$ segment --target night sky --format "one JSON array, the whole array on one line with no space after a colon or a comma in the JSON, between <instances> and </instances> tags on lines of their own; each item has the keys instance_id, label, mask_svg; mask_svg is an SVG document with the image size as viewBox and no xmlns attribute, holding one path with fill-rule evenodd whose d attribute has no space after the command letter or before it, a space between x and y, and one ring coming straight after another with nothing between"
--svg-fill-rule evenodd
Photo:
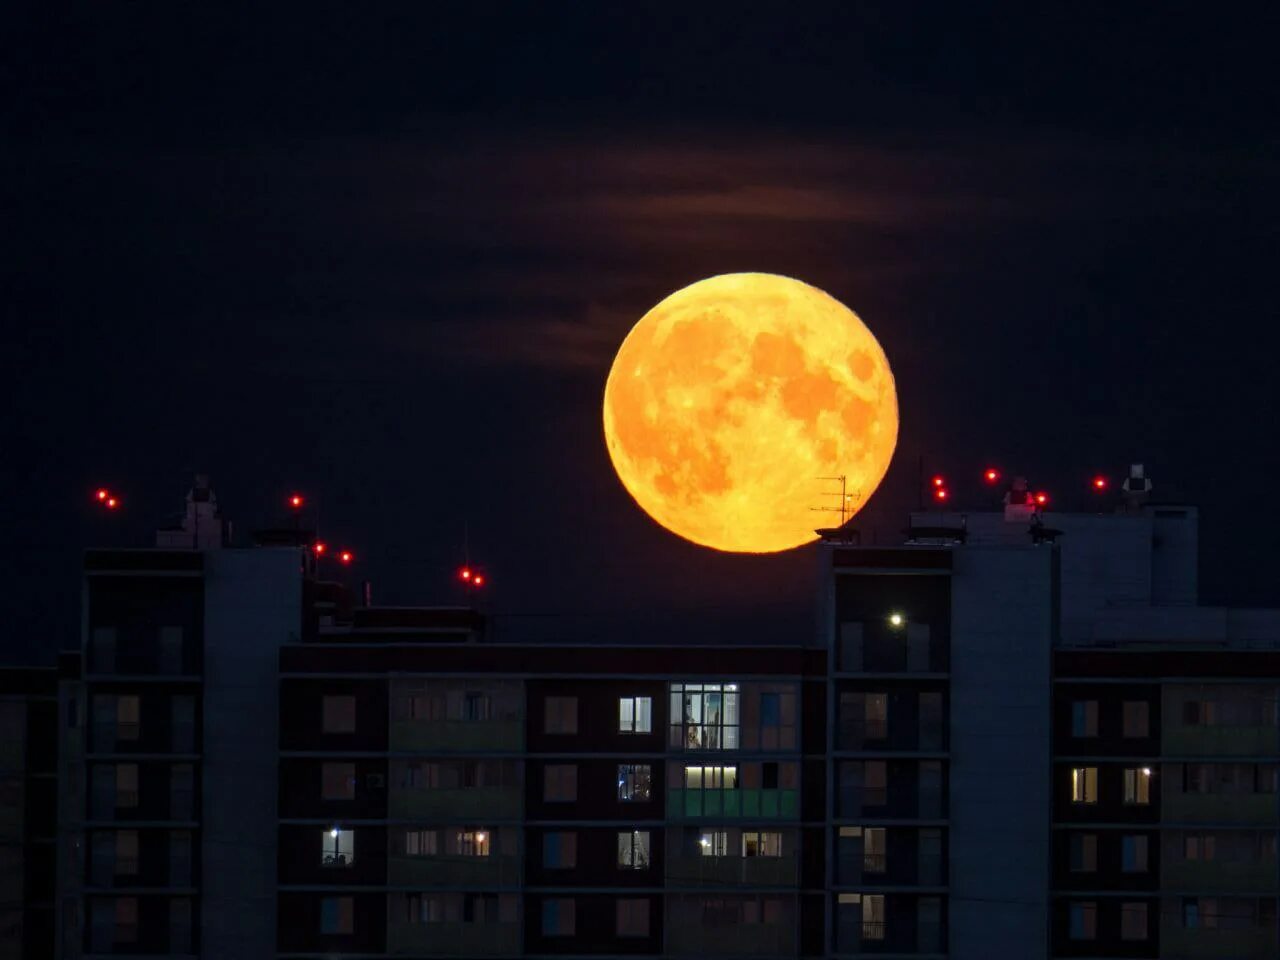
<instances>
[{"instance_id":1,"label":"night sky","mask_svg":"<svg viewBox=\"0 0 1280 960\"><path fill-rule=\"evenodd\" d=\"M985 506L977 476L988 463L1029 476L1064 508L1089 505L1088 477L1144 461L1160 495L1202 505L1202 600L1274 606L1280 561L1265 532L1277 475L1276 285L1280 191L1275 12L1070 4L1054 14L959 5L610 5L469 3L278 7L95 5L72 15L44 9L7 14L0 68L0 180L4 188L5 413L0 422L5 660L37 660L78 642L80 552L88 545L141 545L180 504L194 470L209 472L225 512L242 532L274 521L294 488L318 502L324 539L354 548L379 603L453 603L464 528L494 584L487 600L506 636L802 639L812 632L813 549L760 558L718 555L668 535L636 508L613 474L601 436L600 399L612 354L638 316L674 289L713 273L755 270L793 275L826 290L861 314L886 349L897 378L903 425L893 468L858 525L891 541L916 497L918 458L953 477L957 506ZM126 510L103 517L88 502L100 483L122 491Z\"/></svg>"}]
</instances>

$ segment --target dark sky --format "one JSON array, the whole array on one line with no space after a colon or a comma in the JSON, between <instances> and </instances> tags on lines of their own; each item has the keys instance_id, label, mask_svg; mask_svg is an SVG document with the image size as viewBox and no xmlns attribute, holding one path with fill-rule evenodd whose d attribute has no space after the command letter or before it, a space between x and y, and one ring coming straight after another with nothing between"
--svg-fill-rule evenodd
<instances>
[{"instance_id":1,"label":"dark sky","mask_svg":"<svg viewBox=\"0 0 1280 960\"><path fill-rule=\"evenodd\" d=\"M712 273L755 269L793 275L825 289L861 314L886 348L898 381L903 426L895 464L861 524L890 537L914 499L918 456L959 479L991 463L1027 474L1065 506L1084 504L1086 477L1145 461L1160 493L1201 503L1204 600L1274 605L1280 560L1259 535L1276 475L1275 265L1280 194L1274 12L1072 4L1052 13L939 4L469 5L297 5L238 12L212 5L96 5L71 14L36 8L8 17L0 66L0 178L5 194L3 377L10 397L1 424L3 650L12 660L77 643L79 551L89 544L141 544L182 498L194 469L210 472L226 513L246 529L268 522L294 487L318 500L326 540L352 544L380 602L449 602L465 524L495 584L489 602L515 624L587 636L796 636L810 631L812 551L755 559L714 554L667 535L638 511L613 475L600 434L599 403L611 355L634 320L670 291ZM105 519L87 505L100 482L122 490L128 510Z\"/></svg>"}]
</instances>

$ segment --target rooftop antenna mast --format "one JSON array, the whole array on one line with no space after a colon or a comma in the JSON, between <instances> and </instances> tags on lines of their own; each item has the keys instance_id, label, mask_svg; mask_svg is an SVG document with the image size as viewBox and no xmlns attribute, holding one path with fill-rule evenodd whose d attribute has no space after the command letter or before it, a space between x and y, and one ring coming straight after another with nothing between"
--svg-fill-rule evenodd
<instances>
[{"instance_id":1,"label":"rooftop antenna mast","mask_svg":"<svg viewBox=\"0 0 1280 960\"><path fill-rule=\"evenodd\" d=\"M846 475L816 477L819 482L839 483L840 487L839 492L830 491L821 495L827 498L838 497L838 506L809 507L811 511L836 513L840 515L840 526L844 525L854 514L861 497L860 491L848 492Z\"/></svg>"}]
</instances>

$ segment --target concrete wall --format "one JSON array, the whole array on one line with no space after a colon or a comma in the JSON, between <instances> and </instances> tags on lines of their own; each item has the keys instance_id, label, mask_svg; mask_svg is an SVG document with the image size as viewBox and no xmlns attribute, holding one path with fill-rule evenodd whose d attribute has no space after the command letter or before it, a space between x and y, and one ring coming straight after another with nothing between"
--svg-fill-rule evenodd
<instances>
[{"instance_id":1,"label":"concrete wall","mask_svg":"<svg viewBox=\"0 0 1280 960\"><path fill-rule=\"evenodd\" d=\"M301 618L301 561L298 549L215 550L206 554L203 720L202 892L201 953L207 960L230 960L272 956L276 953L277 701L278 648L299 638Z\"/></svg>"},{"instance_id":2,"label":"concrete wall","mask_svg":"<svg viewBox=\"0 0 1280 960\"><path fill-rule=\"evenodd\" d=\"M1050 676L1055 604L1056 553L1053 547L969 547L955 550L952 589L950 777L950 956L958 960L1006 957L1032 960L1048 956L1051 788Z\"/></svg>"}]
</instances>

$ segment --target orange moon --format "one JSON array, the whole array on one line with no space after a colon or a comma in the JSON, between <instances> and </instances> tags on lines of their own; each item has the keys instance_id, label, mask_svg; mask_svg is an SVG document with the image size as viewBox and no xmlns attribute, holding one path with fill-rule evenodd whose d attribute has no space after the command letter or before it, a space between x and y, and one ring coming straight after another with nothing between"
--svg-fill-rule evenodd
<instances>
[{"instance_id":1,"label":"orange moon","mask_svg":"<svg viewBox=\"0 0 1280 960\"><path fill-rule=\"evenodd\" d=\"M885 475L897 442L898 408L893 375L881 345L855 313L821 290L794 279L763 273L741 273L711 277L674 292L647 312L625 338L612 365L604 391L603 423L608 452L621 482L644 511L667 530L695 543L727 552L772 553L816 540L814 528L839 525L839 512L817 513L813 507L839 508L839 483L818 478L846 476L849 515L865 503Z\"/></svg>"}]
</instances>

